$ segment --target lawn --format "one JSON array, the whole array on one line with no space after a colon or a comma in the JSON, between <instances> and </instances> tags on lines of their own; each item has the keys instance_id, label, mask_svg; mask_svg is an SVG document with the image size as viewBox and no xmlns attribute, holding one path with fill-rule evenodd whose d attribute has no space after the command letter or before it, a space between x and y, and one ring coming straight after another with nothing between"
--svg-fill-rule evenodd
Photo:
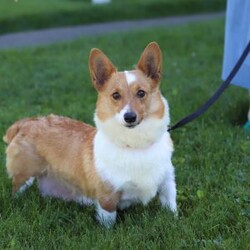
<instances>
[{"instance_id":1,"label":"lawn","mask_svg":"<svg viewBox=\"0 0 250 250\"><path fill-rule=\"evenodd\" d=\"M0 249L212 249L249 249L249 161L250 138L243 131L241 125L246 119L248 104L248 92L232 85L207 113L184 128L172 132L175 148L173 160L175 166L178 195L179 218L175 219L170 212L161 209L156 199L145 208L139 205L119 215L118 222L112 230L106 230L96 223L93 217L95 210L91 207L85 208L73 203L68 203L53 199L42 199L35 185L19 199L14 199L11 194L11 184L5 172L4 142L0 143ZM187 25L175 28L151 30L80 39L74 42L49 46L47 47L0 52L0 108L0 132L1 138L9 125L17 119L28 116L43 115L54 113L69 116L93 124L93 114L95 106L96 94L90 83L87 63L89 51L92 47L98 47L105 51L120 70L131 69L136 62L147 43L153 40L157 41L162 48L164 64L163 70L162 91L169 101L173 123L198 107L209 97L220 83L223 46L224 21L218 20L208 23Z\"/></svg>"},{"instance_id":2,"label":"lawn","mask_svg":"<svg viewBox=\"0 0 250 250\"><path fill-rule=\"evenodd\" d=\"M0 0L0 34L3 33L52 27L68 25L72 25L120 20L148 18L173 15L190 14L204 12L218 11L225 10L226 0L174 0L176 1L168 0L112 0L111 4L105 5L92 5L90 0L52 0L48 1L36 0Z\"/></svg>"}]
</instances>

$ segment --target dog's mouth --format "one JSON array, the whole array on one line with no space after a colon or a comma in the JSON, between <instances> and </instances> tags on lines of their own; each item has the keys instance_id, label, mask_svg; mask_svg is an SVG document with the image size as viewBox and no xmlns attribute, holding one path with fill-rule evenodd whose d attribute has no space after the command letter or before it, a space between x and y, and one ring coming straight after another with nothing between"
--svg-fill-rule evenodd
<instances>
[{"instance_id":1,"label":"dog's mouth","mask_svg":"<svg viewBox=\"0 0 250 250\"><path fill-rule=\"evenodd\" d=\"M135 122L137 123L127 124L129 123L125 124L125 128L126 127L130 129L135 128L138 124L139 126L140 122Z\"/></svg>"}]
</instances>

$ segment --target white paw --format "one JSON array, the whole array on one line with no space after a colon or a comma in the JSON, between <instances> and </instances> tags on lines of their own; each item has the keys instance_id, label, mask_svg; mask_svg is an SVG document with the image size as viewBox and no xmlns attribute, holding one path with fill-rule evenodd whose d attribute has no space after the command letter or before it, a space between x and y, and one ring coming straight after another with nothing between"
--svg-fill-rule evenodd
<instances>
[{"instance_id":1,"label":"white paw","mask_svg":"<svg viewBox=\"0 0 250 250\"><path fill-rule=\"evenodd\" d=\"M94 201L91 199L87 197L82 195L83 196L77 196L75 199L75 201L81 205L83 205L90 206L94 204Z\"/></svg>"},{"instance_id":2,"label":"white paw","mask_svg":"<svg viewBox=\"0 0 250 250\"><path fill-rule=\"evenodd\" d=\"M30 177L19 189L15 194L15 196L19 197L21 195L31 186L32 186L33 183L35 179L35 177Z\"/></svg>"},{"instance_id":3,"label":"white paw","mask_svg":"<svg viewBox=\"0 0 250 250\"><path fill-rule=\"evenodd\" d=\"M160 198L163 209L164 208L170 209L173 212L175 216L178 216L178 214L176 201L175 199L171 200L173 201L167 200L165 196L164 196L160 197Z\"/></svg>"},{"instance_id":4,"label":"white paw","mask_svg":"<svg viewBox=\"0 0 250 250\"><path fill-rule=\"evenodd\" d=\"M117 213L116 211L110 212L107 211L102 208L98 202L97 202L96 206L97 212L96 217L97 219L100 223L102 225L106 228L109 229L115 224L116 220Z\"/></svg>"},{"instance_id":5,"label":"white paw","mask_svg":"<svg viewBox=\"0 0 250 250\"><path fill-rule=\"evenodd\" d=\"M162 207L165 208L170 209L173 213L175 217L178 217L178 213L177 206L176 202L167 202L164 204L162 204Z\"/></svg>"}]
</instances>

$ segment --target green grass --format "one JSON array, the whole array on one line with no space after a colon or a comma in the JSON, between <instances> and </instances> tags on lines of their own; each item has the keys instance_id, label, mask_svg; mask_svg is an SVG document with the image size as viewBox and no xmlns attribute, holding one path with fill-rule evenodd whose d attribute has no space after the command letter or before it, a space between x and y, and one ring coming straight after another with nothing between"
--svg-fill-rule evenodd
<instances>
[{"instance_id":1,"label":"green grass","mask_svg":"<svg viewBox=\"0 0 250 250\"><path fill-rule=\"evenodd\" d=\"M248 95L245 90L231 86L207 113L187 126L172 133L175 146L173 161L176 168L176 176L178 195L179 218L175 219L170 212L161 209L156 199L145 208L139 205L119 215L116 226L110 230L105 230L93 220L94 208L84 208L76 204L52 199L42 199L34 185L22 198L14 199L11 194L11 184L7 177L5 170L4 142L0 142L0 249L212 249L249 249L249 161L250 138L243 131L241 124L245 121L248 105ZM96 94L90 83L87 63L90 47L98 47L105 51L120 70L129 69L138 61L140 54L148 42L156 40L162 48L164 61L162 86L162 91L169 101L172 120L174 122L191 112L205 101L213 92L220 83L223 46L224 23L219 21L208 23L194 24L171 29L158 29L82 39L69 43L40 48L0 52L0 73L1 77L0 88L0 137L12 122L22 117L55 113L72 117L91 123L95 106Z\"/></svg>"},{"instance_id":2,"label":"green grass","mask_svg":"<svg viewBox=\"0 0 250 250\"><path fill-rule=\"evenodd\" d=\"M92 5L90 0L52 0L48 1L36 0L0 0L0 34L3 33L52 27L67 25L71 25L120 20L146 18L163 16L187 14L214 11L225 10L226 0L174 0L176 1L168 0L113 0L109 5Z\"/></svg>"}]
</instances>

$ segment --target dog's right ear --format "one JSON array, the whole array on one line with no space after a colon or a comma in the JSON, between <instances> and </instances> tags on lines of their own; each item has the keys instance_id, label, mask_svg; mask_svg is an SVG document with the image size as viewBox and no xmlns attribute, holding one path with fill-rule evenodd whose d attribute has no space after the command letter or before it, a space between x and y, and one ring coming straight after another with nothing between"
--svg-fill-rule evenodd
<instances>
[{"instance_id":1,"label":"dog's right ear","mask_svg":"<svg viewBox=\"0 0 250 250\"><path fill-rule=\"evenodd\" d=\"M97 91L101 91L103 88L106 82L110 79L111 75L117 71L113 64L112 63L109 59L101 50L95 48L91 50L89 58L89 67L91 79L94 86L97 90Z\"/></svg>"}]
</instances>

